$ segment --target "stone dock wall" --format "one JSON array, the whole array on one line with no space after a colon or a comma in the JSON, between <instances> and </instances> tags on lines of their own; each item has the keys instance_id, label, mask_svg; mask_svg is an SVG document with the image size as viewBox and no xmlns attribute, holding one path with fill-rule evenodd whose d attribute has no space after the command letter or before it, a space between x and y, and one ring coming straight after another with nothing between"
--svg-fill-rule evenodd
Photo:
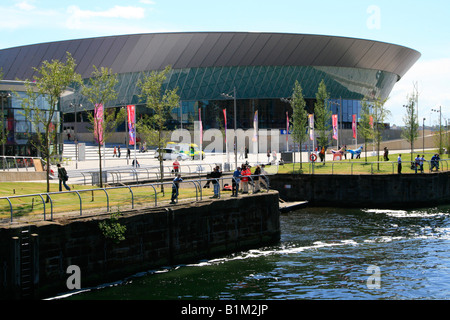
<instances>
[{"instance_id":1,"label":"stone dock wall","mask_svg":"<svg viewBox=\"0 0 450 320\"><path fill-rule=\"evenodd\" d=\"M79 268L81 287L85 288L123 279L136 273L143 272L163 266L187 263L243 250L276 243L280 238L279 207L278 192L273 191L269 193L250 195L244 197L202 201L148 209L123 212L118 221L126 227L125 240L116 244L110 239L106 239L99 227L99 222L110 218L109 214L66 220L47 221L31 225L19 225L11 224L0 229L0 298L7 299L44 298L68 291L67 280L76 272L69 272L68 267L73 266Z\"/></svg>"},{"instance_id":2,"label":"stone dock wall","mask_svg":"<svg viewBox=\"0 0 450 320\"><path fill-rule=\"evenodd\" d=\"M279 192L280 198L286 201L308 201L308 206L335 207L378 208L398 208L402 209L427 207L450 203L450 194L449 171L429 174L398 174L380 175L299 175L281 174L270 177L271 187Z\"/></svg>"}]
</instances>

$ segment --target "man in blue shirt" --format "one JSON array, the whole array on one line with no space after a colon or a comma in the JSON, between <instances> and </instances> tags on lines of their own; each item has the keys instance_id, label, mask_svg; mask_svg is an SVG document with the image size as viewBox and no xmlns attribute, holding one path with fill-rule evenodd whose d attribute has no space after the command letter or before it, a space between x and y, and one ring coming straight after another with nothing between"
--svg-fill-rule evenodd
<instances>
[{"instance_id":1,"label":"man in blue shirt","mask_svg":"<svg viewBox=\"0 0 450 320\"><path fill-rule=\"evenodd\" d=\"M234 172L233 174L232 183L232 196L237 197L238 195L238 190L240 181L241 169L239 166Z\"/></svg>"},{"instance_id":2,"label":"man in blue shirt","mask_svg":"<svg viewBox=\"0 0 450 320\"><path fill-rule=\"evenodd\" d=\"M180 173L174 178L172 186L172 191L171 204L176 204L175 199L179 198L178 197L179 192L178 191L179 187L179 183L183 181L181 177L181 175Z\"/></svg>"}]
</instances>

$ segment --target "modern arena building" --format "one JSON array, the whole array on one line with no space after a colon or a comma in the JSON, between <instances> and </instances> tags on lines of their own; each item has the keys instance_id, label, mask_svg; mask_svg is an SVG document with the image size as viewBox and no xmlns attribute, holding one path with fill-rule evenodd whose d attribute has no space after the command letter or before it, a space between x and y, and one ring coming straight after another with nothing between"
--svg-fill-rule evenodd
<instances>
[{"instance_id":1,"label":"modern arena building","mask_svg":"<svg viewBox=\"0 0 450 320\"><path fill-rule=\"evenodd\" d=\"M350 129L353 115L359 114L363 97L371 99L388 97L394 86L420 57L420 52L398 45L361 39L331 36L279 33L209 32L193 32L189 33L167 33L124 35L43 43L0 50L0 67L4 79L0 84L1 101L6 127L11 129L8 138L8 154L17 154L23 152L29 127L20 112L20 102L14 95L8 96L17 80L33 79L33 67L39 67L44 60L64 60L67 51L71 53L77 64L76 70L85 80L91 76L94 66L111 68L119 77L117 100L109 102L108 108L117 108L132 104L137 105L137 117L146 111L143 102L139 100L137 82L143 75L155 70L161 70L169 65L173 68L166 82L167 88L177 88L182 103L174 109L168 125L172 129L176 127L193 128L193 121L198 120L200 111L204 129L223 127L222 109L227 108L228 129L234 128L234 97L236 101L236 127L244 129L252 128L254 111L258 110L258 128L263 129L286 129L286 111L291 116L292 108L283 98L290 98L296 79L301 84L310 114L314 112L315 95L320 82L324 80L331 99L330 107L333 113L339 115L340 127ZM76 132L81 135L85 131L82 126L82 109L93 109L78 92L62 97L61 110L64 114L64 128L72 128L77 124ZM125 139L125 124L117 130L123 133L122 143ZM74 112L79 111L75 122Z\"/></svg>"}]
</instances>

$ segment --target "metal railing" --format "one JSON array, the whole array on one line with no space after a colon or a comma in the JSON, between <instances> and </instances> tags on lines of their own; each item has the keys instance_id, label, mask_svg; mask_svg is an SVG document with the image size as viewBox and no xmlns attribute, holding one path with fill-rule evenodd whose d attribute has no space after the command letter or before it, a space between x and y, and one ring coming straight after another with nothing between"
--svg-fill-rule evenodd
<instances>
[{"instance_id":1,"label":"metal railing","mask_svg":"<svg viewBox=\"0 0 450 320\"><path fill-rule=\"evenodd\" d=\"M335 166L349 166L349 172L352 176L354 173L354 168L358 166L365 166L370 165L370 174L376 174L375 166L380 165L384 167L389 166L392 174L396 174L398 163L395 161L374 161L370 162L360 161L327 161L326 164L331 164L331 173L332 175L336 174ZM439 170L443 171L449 171L449 163L450 159L441 159L435 162L438 166ZM316 168L319 168L324 164L320 162L309 162L307 163L303 163L303 165L308 165L308 174L314 174ZM436 166L433 166L433 161L429 160L425 160L423 167L425 172L425 170L431 171ZM405 172L405 170L413 166L414 162L402 160L402 172ZM279 167L277 167L278 172ZM445 170L444 169L445 164ZM342 174L342 172L339 173Z\"/></svg>"},{"instance_id":2,"label":"metal railing","mask_svg":"<svg viewBox=\"0 0 450 320\"><path fill-rule=\"evenodd\" d=\"M35 159L39 159L44 166L44 162L42 158L38 157L13 156L0 156L0 170L7 171L13 170L18 171L20 171L20 169L25 169L25 171L30 171L27 169L31 169L35 170Z\"/></svg>"},{"instance_id":3,"label":"metal railing","mask_svg":"<svg viewBox=\"0 0 450 320\"><path fill-rule=\"evenodd\" d=\"M7 201L9 205L10 217L10 222L14 222L14 206L11 200L14 199L32 198L39 197L42 202L43 208L43 220L53 220L54 214L54 200L57 195L72 194L77 195L79 202L78 211L79 209L79 216L83 216L83 202L81 194L86 193L92 193L98 191L103 191L106 197L106 212L110 212L111 206L110 207L111 190L126 189L129 191L130 197L128 201L133 209L135 208L135 188L144 188L148 187L153 189L154 207L158 206L158 196L157 188L166 185L174 187L175 185L173 181L172 182L152 183L129 186L123 186L100 188L79 190L55 192L0 197L0 201ZM193 185L195 190L195 201L202 201L204 196L202 188L202 182L212 182L213 180L220 184L222 182L222 190L224 186L224 181L232 181L233 177L225 177L221 178L198 179L190 180L184 180L179 183ZM269 193L269 180L267 176L263 175L251 175L249 176L241 176L241 178L246 177L250 180L249 183L252 187L253 194L260 191L256 189L255 178L266 180L266 189ZM221 194L221 188L219 188L219 199ZM94 208L96 209L101 208L101 206ZM179 187L178 190L183 188Z\"/></svg>"}]
</instances>

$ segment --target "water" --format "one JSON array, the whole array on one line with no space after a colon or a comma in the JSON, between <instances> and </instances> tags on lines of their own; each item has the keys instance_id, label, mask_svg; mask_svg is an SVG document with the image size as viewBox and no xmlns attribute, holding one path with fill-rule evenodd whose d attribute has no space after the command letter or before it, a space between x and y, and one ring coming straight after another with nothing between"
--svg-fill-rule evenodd
<instances>
[{"instance_id":1,"label":"water","mask_svg":"<svg viewBox=\"0 0 450 320\"><path fill-rule=\"evenodd\" d=\"M450 207L404 211L400 210L367 210L316 208L307 208L281 216L282 239L278 245L252 250L194 264L169 267L147 272L120 282L92 289L66 298L86 300L105 299L137 300L146 299L187 299L191 300L214 299L263 300L318 299L337 300L408 299L450 299ZM379 277L372 272L368 273L368 268L379 271Z\"/></svg>"}]
</instances>

